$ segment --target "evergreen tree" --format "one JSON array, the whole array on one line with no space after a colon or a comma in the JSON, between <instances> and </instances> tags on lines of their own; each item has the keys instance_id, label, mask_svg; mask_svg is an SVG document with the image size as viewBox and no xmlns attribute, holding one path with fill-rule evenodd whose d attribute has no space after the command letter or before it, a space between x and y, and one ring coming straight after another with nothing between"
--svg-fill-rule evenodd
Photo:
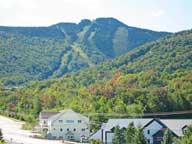
<instances>
[{"instance_id":1,"label":"evergreen tree","mask_svg":"<svg viewBox=\"0 0 192 144\"><path fill-rule=\"evenodd\" d=\"M35 97L33 102L34 110L34 114L37 115L41 110L41 103L39 98L37 97Z\"/></svg>"},{"instance_id":2,"label":"evergreen tree","mask_svg":"<svg viewBox=\"0 0 192 144\"><path fill-rule=\"evenodd\" d=\"M192 125L188 126L186 131L185 134L186 137L190 137L192 134Z\"/></svg>"},{"instance_id":3,"label":"evergreen tree","mask_svg":"<svg viewBox=\"0 0 192 144\"><path fill-rule=\"evenodd\" d=\"M141 126L140 126L136 129L135 134L133 141L133 144L147 144L147 142L143 134L143 130L142 130Z\"/></svg>"},{"instance_id":4,"label":"evergreen tree","mask_svg":"<svg viewBox=\"0 0 192 144\"><path fill-rule=\"evenodd\" d=\"M116 126L114 132L114 137L112 141L112 144L121 144L125 143L123 132L123 130L121 130L119 126Z\"/></svg>"},{"instance_id":5,"label":"evergreen tree","mask_svg":"<svg viewBox=\"0 0 192 144\"><path fill-rule=\"evenodd\" d=\"M116 126L114 132L114 137L112 141L112 144L120 144L120 127L118 126Z\"/></svg>"},{"instance_id":6,"label":"evergreen tree","mask_svg":"<svg viewBox=\"0 0 192 144\"><path fill-rule=\"evenodd\" d=\"M126 142L124 132L125 134L126 128L123 128L119 131L121 132L120 135L120 140L121 144L125 144Z\"/></svg>"},{"instance_id":7,"label":"evergreen tree","mask_svg":"<svg viewBox=\"0 0 192 144\"><path fill-rule=\"evenodd\" d=\"M0 142L3 141L3 134L1 128L0 131Z\"/></svg>"},{"instance_id":8,"label":"evergreen tree","mask_svg":"<svg viewBox=\"0 0 192 144\"><path fill-rule=\"evenodd\" d=\"M164 133L163 140L161 143L162 144L171 144L172 142L172 134L169 129L166 129Z\"/></svg>"},{"instance_id":9,"label":"evergreen tree","mask_svg":"<svg viewBox=\"0 0 192 144\"><path fill-rule=\"evenodd\" d=\"M173 142L176 144L191 144L192 142L192 125L188 126L188 127L184 135L185 136L180 139L177 139Z\"/></svg>"},{"instance_id":10,"label":"evergreen tree","mask_svg":"<svg viewBox=\"0 0 192 144\"><path fill-rule=\"evenodd\" d=\"M132 144L133 143L133 139L135 134L136 128L135 129L134 124L132 121L128 126L124 133L125 141L126 144Z\"/></svg>"}]
</instances>

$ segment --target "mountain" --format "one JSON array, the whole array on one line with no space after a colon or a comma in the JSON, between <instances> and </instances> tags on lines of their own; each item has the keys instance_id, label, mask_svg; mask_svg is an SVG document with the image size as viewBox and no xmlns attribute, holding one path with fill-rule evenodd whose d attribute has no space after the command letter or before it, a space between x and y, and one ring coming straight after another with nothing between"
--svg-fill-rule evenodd
<instances>
[{"instance_id":1,"label":"mountain","mask_svg":"<svg viewBox=\"0 0 192 144\"><path fill-rule=\"evenodd\" d=\"M19 113L21 112L33 115L38 113L39 109L57 111L66 108L71 108L77 111L82 112L119 113L119 114L124 113L135 116L144 112L150 112L155 113L159 112L188 110L192 109L192 58L192 29L174 34L146 44L132 50L126 54L93 67L67 74L60 78L51 79L43 81L34 81L22 88L7 90L2 87L0 101L0 109L3 110L14 111Z\"/></svg>"},{"instance_id":2,"label":"mountain","mask_svg":"<svg viewBox=\"0 0 192 144\"><path fill-rule=\"evenodd\" d=\"M0 82L4 85L20 85L31 80L42 80L56 77L60 77L67 73L76 71L83 68L92 67L107 60L115 58L147 42L152 41L170 34L165 32L157 32L128 26L113 18L99 18L93 21L85 19L78 23L60 23L46 27L10 27L0 26Z\"/></svg>"}]
</instances>

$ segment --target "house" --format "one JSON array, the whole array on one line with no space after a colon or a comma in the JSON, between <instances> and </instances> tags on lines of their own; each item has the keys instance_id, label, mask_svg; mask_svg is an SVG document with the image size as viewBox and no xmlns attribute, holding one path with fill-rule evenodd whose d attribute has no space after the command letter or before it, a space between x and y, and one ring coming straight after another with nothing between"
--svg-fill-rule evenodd
<instances>
[{"instance_id":1,"label":"house","mask_svg":"<svg viewBox=\"0 0 192 144\"><path fill-rule=\"evenodd\" d=\"M177 137L182 137L186 130L188 125L192 124L192 119L187 120L187 119L163 119L162 120L158 119L152 119L148 118L150 119L109 119L107 123L102 126L100 130L91 136L90 139L98 139L102 141L102 143L107 144L111 144L113 139L114 133L114 129L117 125L121 128L119 129L127 128L128 125L132 122L133 122L135 126L141 126L143 130L143 133L145 137L147 140L148 144L161 144L162 139L163 141L163 136L166 129L169 129L174 136ZM98 136L100 133L100 137Z\"/></svg>"},{"instance_id":2,"label":"house","mask_svg":"<svg viewBox=\"0 0 192 144\"><path fill-rule=\"evenodd\" d=\"M152 119L150 122L143 126L143 133L146 139L147 139L147 143L150 144L161 144L161 142L163 139L164 132L167 128L168 127L164 124L158 119ZM160 134L162 135L159 135Z\"/></svg>"},{"instance_id":3,"label":"house","mask_svg":"<svg viewBox=\"0 0 192 144\"><path fill-rule=\"evenodd\" d=\"M121 128L120 129L124 128L128 128L126 127L130 124L129 123L133 122L135 126L138 126L139 125L143 127L149 123L149 122L153 120L151 119L109 119L107 123L106 122L105 127L103 127L101 131L101 135L102 143L107 144L112 144L112 142L114 134L114 129L117 125Z\"/></svg>"},{"instance_id":4,"label":"house","mask_svg":"<svg viewBox=\"0 0 192 144\"><path fill-rule=\"evenodd\" d=\"M71 141L79 141L83 142L88 140L89 134L89 118L86 117L78 113L77 113L70 109L65 110L61 111L58 113L41 113L39 117L40 118L39 123L40 126L41 124L43 134L49 139L59 139Z\"/></svg>"},{"instance_id":5,"label":"house","mask_svg":"<svg viewBox=\"0 0 192 144\"><path fill-rule=\"evenodd\" d=\"M59 113L57 112L40 112L39 117L39 127L40 131L38 131L44 135L46 135L46 134L48 130L48 119L53 116Z\"/></svg>"},{"instance_id":6,"label":"house","mask_svg":"<svg viewBox=\"0 0 192 144\"><path fill-rule=\"evenodd\" d=\"M148 141L149 144L161 144L161 141L163 141L163 136L166 129L169 129L173 136L176 137L182 137L184 134L187 127L188 126L192 124L192 119L159 119L153 119L152 121L145 126L144 127L143 129L144 135Z\"/></svg>"}]
</instances>

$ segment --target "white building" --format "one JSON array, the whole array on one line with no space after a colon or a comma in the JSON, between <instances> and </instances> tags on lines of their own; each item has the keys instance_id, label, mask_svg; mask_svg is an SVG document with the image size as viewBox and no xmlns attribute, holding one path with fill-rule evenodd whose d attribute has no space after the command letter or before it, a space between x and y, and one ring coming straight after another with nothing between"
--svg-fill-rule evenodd
<instances>
[{"instance_id":1,"label":"white building","mask_svg":"<svg viewBox=\"0 0 192 144\"><path fill-rule=\"evenodd\" d=\"M59 113L57 112L40 112L39 117L39 127L40 131L39 132L43 134L45 136L47 134L48 128L48 119L53 116Z\"/></svg>"},{"instance_id":2,"label":"white building","mask_svg":"<svg viewBox=\"0 0 192 144\"><path fill-rule=\"evenodd\" d=\"M58 113L51 116L48 114L46 115L49 115L47 119L46 118L45 116L42 117L43 112L40 117L45 119L40 119L40 124L43 128L45 132L46 129L46 137L50 139L60 139L72 141L87 141L89 136L89 119L86 117L69 109L70 110L64 110Z\"/></svg>"},{"instance_id":3,"label":"white building","mask_svg":"<svg viewBox=\"0 0 192 144\"><path fill-rule=\"evenodd\" d=\"M180 137L183 136L184 132L186 129L188 125L192 124L192 120L170 119L161 119L163 120L157 119L109 119L108 122L103 125L102 125L101 129L91 136L90 139L97 139L102 141L102 143L107 144L111 144L114 134L114 129L117 125L121 128L119 129L126 128L129 124L129 123L133 122L136 127L140 125L142 127L144 136L147 140L148 144L161 144L161 142L163 139L163 135L165 130L167 129L171 130L172 134L176 137Z\"/></svg>"}]
</instances>

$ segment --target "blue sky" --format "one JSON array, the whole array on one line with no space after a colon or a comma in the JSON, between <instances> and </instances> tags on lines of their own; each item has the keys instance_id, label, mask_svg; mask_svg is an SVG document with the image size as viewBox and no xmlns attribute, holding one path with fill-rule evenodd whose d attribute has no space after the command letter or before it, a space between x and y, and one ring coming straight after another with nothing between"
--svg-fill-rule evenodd
<instances>
[{"instance_id":1,"label":"blue sky","mask_svg":"<svg viewBox=\"0 0 192 144\"><path fill-rule=\"evenodd\" d=\"M192 0L0 0L0 25L15 26L46 26L54 24L60 22L74 22L78 23L82 19L87 18L92 20L98 17L114 17L127 24L127 25L144 28L160 31L167 31L174 32L192 28Z\"/></svg>"}]
</instances>

